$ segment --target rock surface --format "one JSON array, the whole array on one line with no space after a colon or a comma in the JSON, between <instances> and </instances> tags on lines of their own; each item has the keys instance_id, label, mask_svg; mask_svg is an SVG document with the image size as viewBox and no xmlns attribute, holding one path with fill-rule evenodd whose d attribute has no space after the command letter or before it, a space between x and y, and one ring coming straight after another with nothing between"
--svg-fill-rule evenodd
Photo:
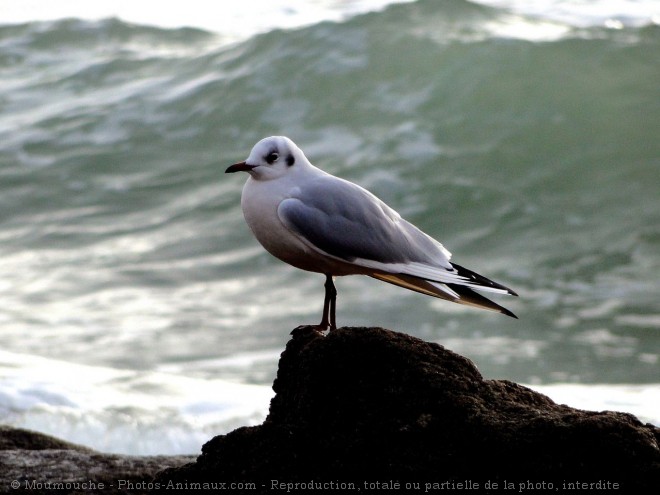
<instances>
[{"instance_id":1,"label":"rock surface","mask_svg":"<svg viewBox=\"0 0 660 495\"><path fill-rule=\"evenodd\" d=\"M23 429L0 426L0 493L28 492L32 494L61 493L91 494L112 493L142 494L151 492L153 477L158 471L168 467L178 466L194 460L194 456L134 456L105 454L46 435Z\"/></svg>"},{"instance_id":2,"label":"rock surface","mask_svg":"<svg viewBox=\"0 0 660 495\"><path fill-rule=\"evenodd\" d=\"M660 485L660 430L625 413L580 411L554 402L547 397L509 381L484 379L469 360L435 344L379 328L341 328L325 336L306 326L296 329L281 358L269 415L261 426L240 428L228 434L217 436L203 446L201 457L171 456L142 457L104 454L45 435L14 428L0 427L0 493L27 491L34 493L146 493L158 489L228 489L227 493L265 493L277 489L291 491L355 488L366 491L390 488L420 492L457 489L485 493L536 488L553 492L618 490L622 493L654 493Z\"/></svg>"},{"instance_id":3,"label":"rock surface","mask_svg":"<svg viewBox=\"0 0 660 495\"><path fill-rule=\"evenodd\" d=\"M472 362L436 344L379 328L341 328L324 336L307 326L296 329L281 358L269 415L261 426L240 428L228 434L217 436L205 444L196 462L163 471L154 481L164 486L204 487L203 483L254 483L252 493L271 491L274 483L294 483L279 488L333 488L332 483L353 483L362 490L384 488L477 489L490 492L522 487L558 490L607 488L639 493L653 493L660 485L660 430L625 413L583 411L554 403L548 397L506 380L484 380ZM312 481L326 484L306 486Z\"/></svg>"}]
</instances>

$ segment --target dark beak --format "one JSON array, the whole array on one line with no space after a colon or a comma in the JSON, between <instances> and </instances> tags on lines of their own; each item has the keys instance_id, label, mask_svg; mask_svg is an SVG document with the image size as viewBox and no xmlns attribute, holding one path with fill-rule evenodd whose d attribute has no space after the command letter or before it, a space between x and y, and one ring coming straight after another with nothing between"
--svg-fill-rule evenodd
<instances>
[{"instance_id":1,"label":"dark beak","mask_svg":"<svg viewBox=\"0 0 660 495\"><path fill-rule=\"evenodd\" d=\"M239 162L232 165L225 170L225 173L232 173L240 171L244 171L248 172L257 166L255 165L250 165L243 161L244 162Z\"/></svg>"}]
</instances>

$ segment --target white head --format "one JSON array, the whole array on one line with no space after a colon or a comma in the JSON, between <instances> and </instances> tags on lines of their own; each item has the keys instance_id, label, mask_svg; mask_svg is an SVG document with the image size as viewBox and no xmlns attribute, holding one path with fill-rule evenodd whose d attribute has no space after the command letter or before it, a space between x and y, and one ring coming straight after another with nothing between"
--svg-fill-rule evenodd
<instances>
[{"instance_id":1,"label":"white head","mask_svg":"<svg viewBox=\"0 0 660 495\"><path fill-rule=\"evenodd\" d=\"M307 159L303 153L292 140L284 136L272 136L260 140L253 148L248 158L244 161L235 164L226 169L225 173L231 173L239 171L247 171L255 180L270 180L278 178L288 173L296 167L298 168L310 165Z\"/></svg>"}]
</instances>

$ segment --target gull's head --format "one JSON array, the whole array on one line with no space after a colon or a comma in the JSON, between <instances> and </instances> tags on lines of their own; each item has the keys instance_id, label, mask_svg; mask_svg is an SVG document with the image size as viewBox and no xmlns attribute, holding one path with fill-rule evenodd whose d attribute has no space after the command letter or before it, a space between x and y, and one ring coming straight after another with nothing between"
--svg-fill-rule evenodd
<instances>
[{"instance_id":1,"label":"gull's head","mask_svg":"<svg viewBox=\"0 0 660 495\"><path fill-rule=\"evenodd\" d=\"M303 153L292 140L284 136L271 136L261 140L254 146L246 160L232 165L226 169L225 173L231 173L239 171L243 171L248 172L255 180L272 180L283 176L289 173L293 170L309 163Z\"/></svg>"}]
</instances>

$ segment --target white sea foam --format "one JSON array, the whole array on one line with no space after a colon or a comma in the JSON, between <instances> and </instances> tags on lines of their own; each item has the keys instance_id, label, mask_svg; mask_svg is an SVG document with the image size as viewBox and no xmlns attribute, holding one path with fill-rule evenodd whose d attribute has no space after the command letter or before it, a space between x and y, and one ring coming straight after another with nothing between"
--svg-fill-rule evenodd
<instances>
[{"instance_id":1,"label":"white sea foam","mask_svg":"<svg viewBox=\"0 0 660 495\"><path fill-rule=\"evenodd\" d=\"M414 0L352 0L340 2L329 0L308 1L304 0L245 0L241 2L217 2L210 0L194 0L164 3L153 0L134 1L130 0L102 0L91 2L76 0L63 0L56 2L37 0L30 2L11 2L3 7L0 16L0 24L56 20L67 18L94 20L115 17L127 22L169 28L194 27L222 34L226 40L242 40L259 33L277 29L290 29L327 21L340 21L361 13L379 10L390 4L410 2ZM536 40L560 38L571 27L583 28L601 26L617 29L627 26L638 26L660 23L660 6L656 0L474 0L478 3L503 9L512 15L503 15L501 20L486 27L496 36Z\"/></svg>"},{"instance_id":2,"label":"white sea foam","mask_svg":"<svg viewBox=\"0 0 660 495\"><path fill-rule=\"evenodd\" d=\"M602 384L590 385L561 383L563 384L537 385L528 385L528 387L546 395L559 404L565 404L575 408L592 411L599 411L610 410L631 413L643 422L660 426L660 384L618 384L614 385Z\"/></svg>"},{"instance_id":3,"label":"white sea foam","mask_svg":"<svg viewBox=\"0 0 660 495\"><path fill-rule=\"evenodd\" d=\"M0 414L5 424L31 429L56 436L106 452L140 455L161 454L197 454L202 444L215 435L225 433L237 427L260 423L265 417L273 393L270 387L235 383L218 379L201 379L160 372L148 372L89 366L0 351Z\"/></svg>"},{"instance_id":4,"label":"white sea foam","mask_svg":"<svg viewBox=\"0 0 660 495\"><path fill-rule=\"evenodd\" d=\"M240 2L219 2L211 0L189 0L185 2L163 2L155 0L100 0L96 1L62 0L57 2L35 0L31 2L14 2L3 6L0 16L0 23L18 23L22 22L56 20L70 17L91 20L115 17L128 22L145 25L152 25L167 28L192 27L220 33L229 38L240 40L276 28L286 29L304 26L327 20L339 21L356 14L380 9L391 3L400 3L407 0L354 0L339 2L332 0L317 0L313 2L306 0L244 0Z\"/></svg>"},{"instance_id":5,"label":"white sea foam","mask_svg":"<svg viewBox=\"0 0 660 495\"><path fill-rule=\"evenodd\" d=\"M655 0L476 0L477 3L507 9L512 13L564 24L576 27L585 27L600 26L614 28L629 26L641 26L660 22L660 4Z\"/></svg>"}]
</instances>

